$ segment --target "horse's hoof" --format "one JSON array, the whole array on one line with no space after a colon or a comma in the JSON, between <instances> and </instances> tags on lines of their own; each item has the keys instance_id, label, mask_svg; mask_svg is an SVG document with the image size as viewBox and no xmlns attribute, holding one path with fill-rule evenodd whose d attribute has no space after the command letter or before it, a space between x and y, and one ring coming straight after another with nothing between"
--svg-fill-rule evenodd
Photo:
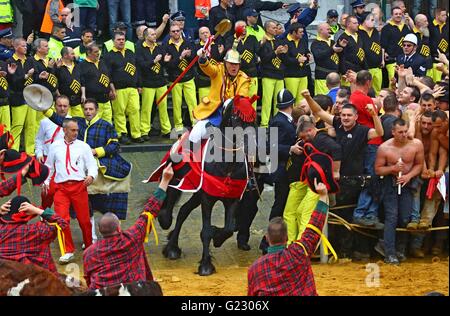
<instances>
[{"instance_id":1,"label":"horse's hoof","mask_svg":"<svg viewBox=\"0 0 450 316\"><path fill-rule=\"evenodd\" d=\"M181 250L179 247L175 246L168 247L167 245L166 245L163 250L163 256L171 260L176 260L180 258L181 258Z\"/></svg>"},{"instance_id":2,"label":"horse's hoof","mask_svg":"<svg viewBox=\"0 0 450 316\"><path fill-rule=\"evenodd\" d=\"M208 276L216 272L216 270L213 264L211 263L205 263L200 265L198 269L198 274L201 276Z\"/></svg>"},{"instance_id":3,"label":"horse's hoof","mask_svg":"<svg viewBox=\"0 0 450 316\"><path fill-rule=\"evenodd\" d=\"M171 227L173 218L171 213L167 210L166 209L162 209L159 213L157 218L160 225L163 230L166 230L170 228Z\"/></svg>"}]
</instances>

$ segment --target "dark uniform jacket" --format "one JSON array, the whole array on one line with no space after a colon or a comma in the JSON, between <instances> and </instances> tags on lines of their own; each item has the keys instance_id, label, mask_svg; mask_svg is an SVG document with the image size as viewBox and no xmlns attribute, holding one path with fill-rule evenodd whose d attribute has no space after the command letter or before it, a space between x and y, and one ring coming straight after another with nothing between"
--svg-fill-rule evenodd
<instances>
[{"instance_id":1,"label":"dark uniform jacket","mask_svg":"<svg viewBox=\"0 0 450 316\"><path fill-rule=\"evenodd\" d=\"M0 106L10 105L9 104L8 98L9 94L9 91L7 77L0 76ZM8 73L8 67L6 62L2 61L0 61L0 71L4 71L4 72Z\"/></svg>"},{"instance_id":2,"label":"dark uniform jacket","mask_svg":"<svg viewBox=\"0 0 450 316\"><path fill-rule=\"evenodd\" d=\"M278 39L276 38L271 40L266 38L265 42L261 44L259 55L261 59L261 76L264 78L269 78L281 80L284 79L285 67L284 60L287 54L282 54L276 55L275 52L276 48L280 45L284 45L285 44L283 39Z\"/></svg>"},{"instance_id":3,"label":"dark uniform jacket","mask_svg":"<svg viewBox=\"0 0 450 316\"><path fill-rule=\"evenodd\" d=\"M20 106L26 104L23 95L23 89L28 85L33 83L33 76L31 76L25 81L25 76L28 72L28 71L34 67L32 57L28 57L22 62L15 54L6 62L9 64L15 63L17 66L16 72L12 75L8 73L7 76L7 80L9 84L9 101L10 106Z\"/></svg>"},{"instance_id":4,"label":"dark uniform jacket","mask_svg":"<svg viewBox=\"0 0 450 316\"><path fill-rule=\"evenodd\" d=\"M56 76L56 65L49 67L49 59L42 59L36 55L32 58L35 70L33 76L34 83L42 85L49 89L54 96L56 95L56 91L58 88L58 80ZM48 78L44 79L39 79L39 74L44 71L45 71L49 74Z\"/></svg>"},{"instance_id":5,"label":"dark uniform jacket","mask_svg":"<svg viewBox=\"0 0 450 316\"><path fill-rule=\"evenodd\" d=\"M283 113L279 111L272 119L269 124L270 128L274 127L278 129L278 167L273 176L274 181L276 182L285 177L286 177L286 164L290 156L290 147L295 144L296 140L296 129L294 123L289 121L288 117Z\"/></svg>"},{"instance_id":6,"label":"dark uniform jacket","mask_svg":"<svg viewBox=\"0 0 450 316\"><path fill-rule=\"evenodd\" d=\"M438 57L437 50L445 54L449 57L449 29L448 18L447 21L444 25L439 25L435 19L429 26L430 32L430 45L431 53L433 57L433 62L435 57Z\"/></svg>"},{"instance_id":7,"label":"dark uniform jacket","mask_svg":"<svg viewBox=\"0 0 450 316\"><path fill-rule=\"evenodd\" d=\"M346 73L348 69L357 72L361 70L368 69L364 50L362 40L356 32L356 39L348 33L344 32L339 39L346 39L348 43L341 53L339 53L340 59L341 57L339 68L342 75Z\"/></svg>"},{"instance_id":8,"label":"dark uniform jacket","mask_svg":"<svg viewBox=\"0 0 450 316\"><path fill-rule=\"evenodd\" d=\"M63 65L56 69L56 76L58 79L59 86L58 91L59 89L60 94L65 95L69 98L71 106L81 105L81 86L80 69L78 64L74 63L72 68L67 67L69 66Z\"/></svg>"},{"instance_id":9,"label":"dark uniform jacket","mask_svg":"<svg viewBox=\"0 0 450 316\"><path fill-rule=\"evenodd\" d=\"M113 47L112 50L107 53L105 57L105 62L109 70L111 82L113 83L116 89L133 88L137 88L139 83L138 80L139 79L137 71L136 62L136 55L130 50L125 48L122 52Z\"/></svg>"},{"instance_id":10,"label":"dark uniform jacket","mask_svg":"<svg viewBox=\"0 0 450 316\"><path fill-rule=\"evenodd\" d=\"M93 98L100 103L104 103L109 101L110 83L109 71L106 65L104 60L100 60L96 63L92 62L88 57L79 64L80 68L80 74L81 86L85 88L86 98Z\"/></svg>"},{"instance_id":11,"label":"dark uniform jacket","mask_svg":"<svg viewBox=\"0 0 450 316\"><path fill-rule=\"evenodd\" d=\"M397 57L397 64L400 65L404 65L404 68L408 68L411 67L415 76L422 77L426 75L427 67L426 69L427 64L427 60L421 55L416 52L411 56L407 56L403 54Z\"/></svg>"},{"instance_id":12,"label":"dark uniform jacket","mask_svg":"<svg viewBox=\"0 0 450 316\"><path fill-rule=\"evenodd\" d=\"M189 41L182 39L180 45L178 46L170 39L167 44L164 48L165 52L172 56L171 60L167 64L168 79L172 82L184 71L191 61L195 58L196 54L195 48L193 43ZM179 82L186 82L194 78L196 74L195 67L192 67ZM190 48L191 52L190 56L186 56L180 60L180 56L183 50Z\"/></svg>"},{"instance_id":13,"label":"dark uniform jacket","mask_svg":"<svg viewBox=\"0 0 450 316\"><path fill-rule=\"evenodd\" d=\"M308 57L307 56L310 52L308 46L308 42L307 38L303 38L296 42L288 33L285 43L288 45L288 51L285 58L285 62L286 68L285 73L285 77L289 77L296 78L305 77L309 74L307 69L309 66L308 64L309 60L306 60L303 64L299 64L298 58L302 56Z\"/></svg>"},{"instance_id":14,"label":"dark uniform jacket","mask_svg":"<svg viewBox=\"0 0 450 316\"><path fill-rule=\"evenodd\" d=\"M376 28L374 28L370 31L367 31L360 26L358 33L365 54L367 65L369 69L376 68L380 68L382 61L382 51L380 43L380 34Z\"/></svg>"},{"instance_id":15,"label":"dark uniform jacket","mask_svg":"<svg viewBox=\"0 0 450 316\"><path fill-rule=\"evenodd\" d=\"M258 53L260 49L260 44L254 35L248 35L243 39L239 40L237 47L237 50L241 56L241 64L240 69L250 77L258 77ZM225 50L231 49L234 41L236 37L231 37L232 40L227 43Z\"/></svg>"},{"instance_id":16,"label":"dark uniform jacket","mask_svg":"<svg viewBox=\"0 0 450 316\"><path fill-rule=\"evenodd\" d=\"M311 43L311 51L313 55L316 64L315 71L315 79L322 80L326 79L326 76L331 72L338 72L339 62L340 59L338 54L334 52L333 48L334 42L331 38L328 42L318 37Z\"/></svg>"},{"instance_id":17,"label":"dark uniform jacket","mask_svg":"<svg viewBox=\"0 0 450 316\"><path fill-rule=\"evenodd\" d=\"M143 87L150 88L158 88L163 86L167 84L164 75L164 65L165 67L164 58L165 52L162 46L157 44L156 43L152 50L145 41L136 46L136 50L137 64L139 69L140 79ZM156 55L162 55L161 61L155 62Z\"/></svg>"},{"instance_id":18,"label":"dark uniform jacket","mask_svg":"<svg viewBox=\"0 0 450 316\"><path fill-rule=\"evenodd\" d=\"M431 55L430 42L430 37L427 37L422 34L419 30L415 28L413 31L414 31L414 33L417 37L418 41L417 52L426 59L427 63L425 68L430 69L432 68L433 60Z\"/></svg>"}]
</instances>

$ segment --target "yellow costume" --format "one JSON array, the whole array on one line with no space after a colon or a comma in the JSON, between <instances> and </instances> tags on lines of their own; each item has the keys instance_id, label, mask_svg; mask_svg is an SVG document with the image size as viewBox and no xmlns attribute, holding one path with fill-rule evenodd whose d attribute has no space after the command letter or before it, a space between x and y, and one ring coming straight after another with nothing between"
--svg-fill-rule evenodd
<instances>
[{"instance_id":1,"label":"yellow costume","mask_svg":"<svg viewBox=\"0 0 450 316\"><path fill-rule=\"evenodd\" d=\"M215 65L208 60L204 63L199 63L200 67L204 73L210 77L211 81L211 88L208 96L201 99L199 104L193 111L194 118L198 120L202 120L207 118L216 111L222 102L237 95L248 96L251 79L244 72L239 71L236 77L232 80L226 73L225 65L222 63Z\"/></svg>"}]
</instances>

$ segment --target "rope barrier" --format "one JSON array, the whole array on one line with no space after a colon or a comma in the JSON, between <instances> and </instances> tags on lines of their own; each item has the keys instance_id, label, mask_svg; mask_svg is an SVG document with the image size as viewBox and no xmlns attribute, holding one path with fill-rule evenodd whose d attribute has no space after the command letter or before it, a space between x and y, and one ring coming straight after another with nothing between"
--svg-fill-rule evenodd
<instances>
[{"instance_id":1,"label":"rope barrier","mask_svg":"<svg viewBox=\"0 0 450 316\"><path fill-rule=\"evenodd\" d=\"M368 237L374 238L378 239L378 237L365 232L361 231L361 229L377 230L381 230L383 229L378 229L374 227L366 226L355 224L350 223L343 218L330 211L332 210L336 210L349 208L356 207L355 203L354 204L346 205L335 207L330 208L329 215L334 217L337 220L333 221L328 221L329 224L336 225L341 225L345 227L350 231L352 230ZM403 228L396 228L396 231L400 232L421 233L425 233L433 231L449 230L449 226L444 226L440 227L433 227L428 229L422 230L415 230Z\"/></svg>"}]
</instances>

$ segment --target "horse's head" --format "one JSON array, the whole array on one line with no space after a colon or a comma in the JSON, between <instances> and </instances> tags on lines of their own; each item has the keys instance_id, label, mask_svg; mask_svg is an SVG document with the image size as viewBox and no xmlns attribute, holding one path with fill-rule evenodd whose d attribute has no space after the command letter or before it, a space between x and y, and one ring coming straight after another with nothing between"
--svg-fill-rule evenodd
<instances>
[{"instance_id":1,"label":"horse's head","mask_svg":"<svg viewBox=\"0 0 450 316\"><path fill-rule=\"evenodd\" d=\"M251 143L255 146L256 124L256 112L252 105L253 102L259 98L256 95L250 98L237 95L237 96L224 102L223 108L222 121L220 127L223 134L227 136L225 141L233 142L234 148L243 147L246 155L249 151L249 146Z\"/></svg>"},{"instance_id":2,"label":"horse's head","mask_svg":"<svg viewBox=\"0 0 450 316\"><path fill-rule=\"evenodd\" d=\"M220 127L221 130L224 131L226 127L230 127L234 128L239 127L244 128L251 126L255 126L256 116L256 112L252 105L253 102L259 98L256 95L250 98L237 95L232 99L225 101L223 105L223 110L222 121Z\"/></svg>"}]
</instances>

